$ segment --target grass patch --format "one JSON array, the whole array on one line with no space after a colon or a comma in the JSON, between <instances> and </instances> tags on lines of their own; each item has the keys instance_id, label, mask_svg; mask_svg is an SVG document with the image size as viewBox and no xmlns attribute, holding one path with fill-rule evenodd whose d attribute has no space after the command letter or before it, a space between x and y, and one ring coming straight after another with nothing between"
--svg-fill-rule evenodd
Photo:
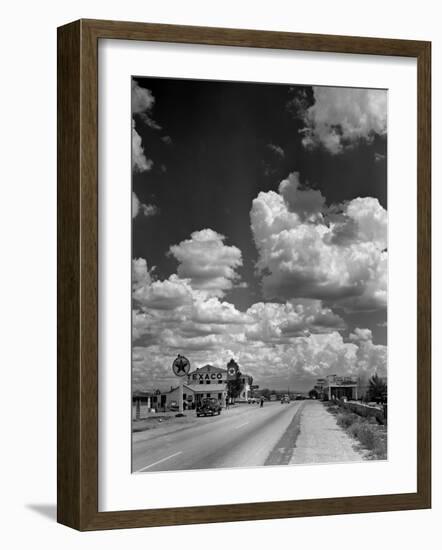
<instances>
[{"instance_id":1,"label":"grass patch","mask_svg":"<svg viewBox=\"0 0 442 550\"><path fill-rule=\"evenodd\" d=\"M337 424L341 427L351 436L359 442L366 450L370 451L368 458L375 460L387 460L387 426L379 425L374 417L362 417L348 410L342 408L336 404L327 404L327 410L336 417Z\"/></svg>"},{"instance_id":2,"label":"grass patch","mask_svg":"<svg viewBox=\"0 0 442 550\"><path fill-rule=\"evenodd\" d=\"M359 418L359 416L354 413L348 413L338 412L336 416L336 418L338 425L346 429L351 427L353 425L358 422Z\"/></svg>"},{"instance_id":3,"label":"grass patch","mask_svg":"<svg viewBox=\"0 0 442 550\"><path fill-rule=\"evenodd\" d=\"M387 459L387 440L385 427L379 425L368 421L364 419L361 419L353 424L348 428L350 434L354 437L367 449L371 451L373 459Z\"/></svg>"}]
</instances>

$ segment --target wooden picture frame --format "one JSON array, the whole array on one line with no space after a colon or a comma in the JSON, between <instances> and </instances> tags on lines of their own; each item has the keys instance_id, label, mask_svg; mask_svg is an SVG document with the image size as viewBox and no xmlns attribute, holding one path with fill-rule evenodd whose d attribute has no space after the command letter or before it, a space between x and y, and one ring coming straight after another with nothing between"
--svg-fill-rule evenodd
<instances>
[{"instance_id":1,"label":"wooden picture frame","mask_svg":"<svg viewBox=\"0 0 442 550\"><path fill-rule=\"evenodd\" d=\"M83 531L90 530L217 522L429 508L431 504L431 382L430 365L431 323L430 238L431 101L431 46L430 42L341 36L321 35L94 20L80 20L58 28L58 433L58 522ZM411 57L417 59L418 75L418 168L417 172L418 186L418 288L417 465L417 493L412 493L223 505L107 512L98 512L98 179L98 43L99 39L114 39L310 51Z\"/></svg>"}]
</instances>

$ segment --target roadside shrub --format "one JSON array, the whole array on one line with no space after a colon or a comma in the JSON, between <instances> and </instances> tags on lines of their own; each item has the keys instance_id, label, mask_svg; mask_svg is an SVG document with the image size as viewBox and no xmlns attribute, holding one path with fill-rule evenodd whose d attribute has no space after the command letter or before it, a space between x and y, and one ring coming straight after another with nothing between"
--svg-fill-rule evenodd
<instances>
[{"instance_id":1,"label":"roadside shrub","mask_svg":"<svg viewBox=\"0 0 442 550\"><path fill-rule=\"evenodd\" d=\"M348 428L355 423L359 421L359 418L357 414L346 412L339 412L336 417L336 418L338 425L342 427L347 429Z\"/></svg>"},{"instance_id":2,"label":"roadside shrub","mask_svg":"<svg viewBox=\"0 0 442 550\"><path fill-rule=\"evenodd\" d=\"M374 417L362 417L352 412L343 409L338 410L334 409L333 411L336 417L337 424L341 427L361 444L366 449L370 451L370 458L385 460L387 457L387 431L385 427L378 424Z\"/></svg>"},{"instance_id":3,"label":"roadside shrub","mask_svg":"<svg viewBox=\"0 0 442 550\"><path fill-rule=\"evenodd\" d=\"M327 411L335 415L338 414L339 406L335 404L329 403L325 404Z\"/></svg>"},{"instance_id":4,"label":"roadside shrub","mask_svg":"<svg viewBox=\"0 0 442 550\"><path fill-rule=\"evenodd\" d=\"M376 447L376 433L372 425L365 421L358 421L351 425L349 428L350 433L362 443L367 449L372 450Z\"/></svg>"}]
</instances>

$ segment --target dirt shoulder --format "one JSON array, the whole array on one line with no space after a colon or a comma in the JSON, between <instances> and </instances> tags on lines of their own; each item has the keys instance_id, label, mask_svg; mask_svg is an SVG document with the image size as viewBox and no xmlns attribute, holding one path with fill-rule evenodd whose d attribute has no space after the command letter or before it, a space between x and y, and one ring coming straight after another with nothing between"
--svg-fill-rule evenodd
<instances>
[{"instance_id":1,"label":"dirt shoulder","mask_svg":"<svg viewBox=\"0 0 442 550\"><path fill-rule=\"evenodd\" d=\"M328 411L321 401L305 401L300 422L300 430L291 459L289 464L332 463L359 462L367 459L366 453L358 448L354 440L337 424L335 416Z\"/></svg>"}]
</instances>

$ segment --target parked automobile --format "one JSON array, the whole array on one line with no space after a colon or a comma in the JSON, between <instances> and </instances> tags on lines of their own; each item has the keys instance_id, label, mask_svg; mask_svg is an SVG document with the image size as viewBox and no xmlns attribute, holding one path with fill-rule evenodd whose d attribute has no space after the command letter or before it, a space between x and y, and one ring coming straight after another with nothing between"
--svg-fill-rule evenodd
<instances>
[{"instance_id":1,"label":"parked automobile","mask_svg":"<svg viewBox=\"0 0 442 550\"><path fill-rule=\"evenodd\" d=\"M290 399L288 395L284 395L281 399L281 404L286 404L290 403Z\"/></svg>"},{"instance_id":2,"label":"parked automobile","mask_svg":"<svg viewBox=\"0 0 442 550\"><path fill-rule=\"evenodd\" d=\"M167 406L167 409L171 411L172 412L176 412L179 410L179 406L178 401L173 400L175 401L171 401ZM183 401L183 410L187 410L195 408L192 402L190 401Z\"/></svg>"},{"instance_id":3,"label":"parked automobile","mask_svg":"<svg viewBox=\"0 0 442 550\"><path fill-rule=\"evenodd\" d=\"M212 416L216 414L219 415L221 414L221 405L219 401L215 398L203 398L197 406L196 412L198 417L203 416L211 415Z\"/></svg>"},{"instance_id":4,"label":"parked automobile","mask_svg":"<svg viewBox=\"0 0 442 550\"><path fill-rule=\"evenodd\" d=\"M303 400L307 398L305 396L301 394L297 394L295 397L295 400Z\"/></svg>"}]
</instances>

